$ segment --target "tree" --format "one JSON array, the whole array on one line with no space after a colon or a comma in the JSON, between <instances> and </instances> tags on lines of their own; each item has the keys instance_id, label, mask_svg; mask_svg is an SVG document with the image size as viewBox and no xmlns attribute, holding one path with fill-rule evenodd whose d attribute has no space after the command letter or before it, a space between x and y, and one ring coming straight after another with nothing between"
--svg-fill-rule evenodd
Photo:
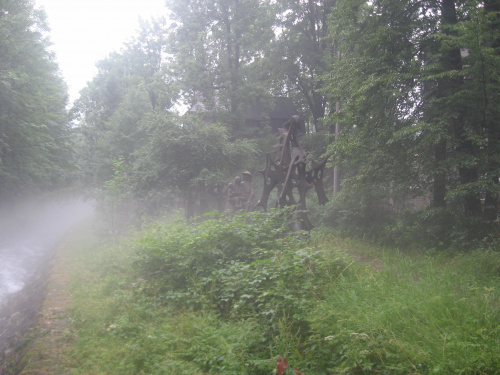
<instances>
[{"instance_id":1,"label":"tree","mask_svg":"<svg viewBox=\"0 0 500 375\"><path fill-rule=\"evenodd\" d=\"M170 79L167 67L166 34L166 20L161 18L151 20L150 22L142 21L138 36L127 43L120 53L114 52L107 58L98 63L98 73L82 92L73 109L74 116L78 119L79 123L82 178L85 185L100 187L113 176L113 165L121 159L129 166L132 165L135 151L141 147L141 142L147 135L140 132L139 127L140 122L148 112L155 111L165 113L170 109L175 101L176 94Z\"/></svg>"},{"instance_id":2,"label":"tree","mask_svg":"<svg viewBox=\"0 0 500 375\"><path fill-rule=\"evenodd\" d=\"M191 0L171 0L167 3L171 10L174 23L171 40L174 57L173 70L181 91L191 106L201 100L208 111L222 114L224 122L237 128L245 106L254 101L268 90L263 85L264 71L255 68L262 60L265 47L274 36L272 28L274 16L271 4L255 0L219 0L213 1Z\"/></svg>"},{"instance_id":3,"label":"tree","mask_svg":"<svg viewBox=\"0 0 500 375\"><path fill-rule=\"evenodd\" d=\"M494 160L500 150L493 151L489 146L496 144L497 135L488 132L487 115L493 108L489 103L498 89L498 81L493 78L496 62L491 50L488 50L490 36L485 32L491 25L486 16L484 7L480 4L446 0L435 10L438 15L440 36L435 37L434 59L428 80L433 80L435 84L428 101L429 112L437 115L445 136L436 146L436 160L441 163L441 171L436 175L434 200L436 207L445 207L447 202L458 206L460 212L472 218L483 216L480 200L482 190L495 194L497 187L487 170L488 160ZM490 63L484 64L487 59Z\"/></svg>"},{"instance_id":4,"label":"tree","mask_svg":"<svg viewBox=\"0 0 500 375\"><path fill-rule=\"evenodd\" d=\"M328 18L337 0L302 0L300 1L285 1L279 2L280 7L277 25L279 29L277 40L270 45L269 59L268 63L273 75L272 79L275 83L275 89L279 95L291 95L305 110L312 118L313 124L321 131L320 119L321 121L329 108L329 103L325 95L322 91L324 85L323 76L327 71L327 59L335 53L333 43L329 37Z\"/></svg>"},{"instance_id":5,"label":"tree","mask_svg":"<svg viewBox=\"0 0 500 375\"><path fill-rule=\"evenodd\" d=\"M119 197L127 196L127 211L131 211L131 201L140 202L140 214L148 212L156 215L169 204L168 200L180 194L188 204L187 215L192 217L195 200L222 185L231 173L247 166L254 156L256 147L254 142L246 140L230 140L227 130L217 122L207 123L191 112L180 119L174 113L173 107L179 91L190 83L186 80L191 78L193 84L198 84L200 77L189 76L189 66L194 62L188 59L181 63L183 47L191 51L189 43L185 40L174 45L178 54L174 56L166 40L168 32L163 19L149 23L142 22L139 36L133 40L119 53L115 53L99 63L99 73L82 93L73 110L79 117L83 178L93 186L109 191L120 181ZM225 41L233 45L226 50L226 62L230 60L234 69L239 70L241 65L251 57L244 47L236 47L240 41ZM230 4L222 2L214 8L209 4L202 4L212 12L220 12L217 27L213 25L212 32L220 29ZM220 80L222 86L227 83L216 75L211 75L210 79ZM183 75L176 75L180 66L187 67ZM216 92L229 98L229 94L221 88ZM184 26L175 32L190 30ZM120 175L116 175L116 166L120 166ZM251 15L240 15L242 20ZM122 179L124 170L128 176ZM222 43L221 39L214 38L218 43ZM209 52L215 55L216 49ZM117 200L109 200L115 204Z\"/></svg>"},{"instance_id":6,"label":"tree","mask_svg":"<svg viewBox=\"0 0 500 375\"><path fill-rule=\"evenodd\" d=\"M417 192L433 192L433 207L443 214L441 223L452 233L458 221L472 223L482 215L479 198L482 190L496 194L494 167L489 169L487 160L496 160L499 149L494 150L497 138L492 132L489 138L485 118L496 111L489 104L498 91L498 80L495 73L497 61L493 51L484 46L491 23L485 15L486 9L480 4L446 0L441 2L379 0L370 2L360 1L339 1L332 13L332 39L341 40L342 62L332 61L332 70L325 78L331 101L342 97L343 109L333 117L344 124L340 139L329 147L335 161L343 164L344 184L354 202L372 202L355 214L362 217L369 211L375 216L390 213L389 201ZM457 236L470 239L480 234L476 226L464 225Z\"/></svg>"},{"instance_id":7,"label":"tree","mask_svg":"<svg viewBox=\"0 0 500 375\"><path fill-rule=\"evenodd\" d=\"M343 124L342 139L329 147L335 154L336 162L343 166L345 182L351 188L378 190L387 196L389 192L389 181L398 182L397 185L410 186L415 174L414 168L410 168L411 162L406 154L414 134L404 138L398 132L412 126L411 111L416 111L417 100L415 96L416 84L413 77L418 74L418 64L414 61L415 48L411 41L413 30L410 26L411 19L418 17L407 13L407 5L400 2L392 4L376 2L371 7L363 0L350 2L339 2L332 14L333 34L336 40L343 40L338 46L342 52L342 61L332 57L329 74L324 76L330 98L335 101L339 99L345 104L337 116Z\"/></svg>"},{"instance_id":8,"label":"tree","mask_svg":"<svg viewBox=\"0 0 500 375\"><path fill-rule=\"evenodd\" d=\"M173 116L164 116L153 113L143 122L144 130L149 134L148 141L138 153L138 159L134 166L134 187L138 195L143 196L155 191L168 190L181 195L186 203L186 214L189 219L195 214L194 203L205 193L216 190L234 173L240 173L251 165L257 153L254 141L244 139L231 141L227 130L224 126L214 123L206 123L195 114L182 118L182 122Z\"/></svg>"},{"instance_id":9,"label":"tree","mask_svg":"<svg viewBox=\"0 0 500 375\"><path fill-rule=\"evenodd\" d=\"M49 51L48 28L45 22L45 12L34 9L31 1L23 0L18 1L4 0L0 2L0 96L0 200L15 196L25 192L39 191L58 186L66 182L71 172L73 156L71 150L69 123L65 107L67 102L66 87L61 78L53 56Z\"/></svg>"},{"instance_id":10,"label":"tree","mask_svg":"<svg viewBox=\"0 0 500 375\"><path fill-rule=\"evenodd\" d=\"M498 204L500 188L500 108L497 104L500 99L500 89L498 71L500 64L500 2L496 0L486 0L484 4L484 9L475 9L476 13L471 15L471 26L466 34L470 36L469 48L472 50L470 55L476 57L470 67L475 69L474 75L483 79L474 81L480 86L474 91L482 93L481 110L478 116L483 122L487 140L486 153L486 169L485 173L487 184L485 199L485 212L488 220L496 220L499 212ZM478 39L478 26L480 31Z\"/></svg>"}]
</instances>

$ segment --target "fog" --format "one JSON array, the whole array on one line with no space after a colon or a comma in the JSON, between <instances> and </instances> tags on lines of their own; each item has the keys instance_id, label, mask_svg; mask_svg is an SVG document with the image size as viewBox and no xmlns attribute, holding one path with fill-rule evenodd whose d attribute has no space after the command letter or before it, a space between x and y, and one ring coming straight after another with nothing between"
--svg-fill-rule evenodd
<instances>
[{"instance_id":1,"label":"fog","mask_svg":"<svg viewBox=\"0 0 500 375\"><path fill-rule=\"evenodd\" d=\"M0 362L3 355L7 354L21 337L30 325L43 298L43 289L46 267L55 247L69 229L92 215L94 208L94 202L76 198L66 198L62 199L52 199L41 202L36 199L26 200L20 205L4 207L0 213Z\"/></svg>"}]
</instances>

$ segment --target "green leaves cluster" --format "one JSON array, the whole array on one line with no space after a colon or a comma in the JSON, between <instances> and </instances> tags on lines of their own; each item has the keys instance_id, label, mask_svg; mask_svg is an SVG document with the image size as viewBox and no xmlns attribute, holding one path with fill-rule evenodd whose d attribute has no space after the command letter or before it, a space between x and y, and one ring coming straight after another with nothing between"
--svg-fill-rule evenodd
<instances>
[{"instance_id":1,"label":"green leaves cluster","mask_svg":"<svg viewBox=\"0 0 500 375\"><path fill-rule=\"evenodd\" d=\"M113 177L113 163L122 159L130 168L135 159L134 153L143 146L150 135L141 130L141 122L151 113L157 112L164 114L170 109L176 97L175 90L170 83L164 64L167 58L165 48L166 38L165 19L154 19L149 22L143 22L138 36L129 42L120 53L114 52L107 58L98 63L98 73L81 93L72 110L75 120L78 124L78 136L79 160L82 181L85 185L98 188Z\"/></svg>"},{"instance_id":2,"label":"green leaves cluster","mask_svg":"<svg viewBox=\"0 0 500 375\"><path fill-rule=\"evenodd\" d=\"M279 31L269 50L266 65L270 68L273 94L277 96L286 96L292 98L300 109L300 113L308 119L315 131L325 132L328 128L322 122L323 118L335 108L335 102L330 102L327 94L323 91L325 82L323 76L329 72L329 61L336 57L336 52L331 40L328 19L336 4L336 0L304 1L287 1L277 2L277 12L276 27Z\"/></svg>"},{"instance_id":3,"label":"green leaves cluster","mask_svg":"<svg viewBox=\"0 0 500 375\"><path fill-rule=\"evenodd\" d=\"M72 168L73 155L71 149L69 120L65 108L67 101L66 88L52 54L49 50L48 29L43 11L35 10L31 1L2 0L0 4L0 89L0 200L11 199L17 195L42 191L66 183L69 179Z\"/></svg>"},{"instance_id":4,"label":"green leaves cluster","mask_svg":"<svg viewBox=\"0 0 500 375\"><path fill-rule=\"evenodd\" d=\"M118 162L123 162L128 170L128 193L138 215L157 215L173 204L174 196L193 206L195 201L214 191L235 174L249 168L256 154L257 147L254 141L231 138L230 126L222 121L223 117L192 112L179 116L177 106L186 104L179 101L186 89L184 85L194 83L177 70L176 65L189 66L188 61L176 62L171 50L176 50L169 38L175 35L165 19L154 19L149 22L143 22L138 36L119 53L114 53L98 64L99 71L94 79L82 92L73 109L74 114L78 122L79 137L78 142L83 183L88 186L100 188L113 178L113 166ZM191 206L186 212L188 217L194 214ZM200 81L200 76L190 78Z\"/></svg>"},{"instance_id":5,"label":"green leaves cluster","mask_svg":"<svg viewBox=\"0 0 500 375\"><path fill-rule=\"evenodd\" d=\"M79 124L79 157L83 184L99 187L113 178L113 164L122 159L130 169L131 193L142 208L164 207L174 194L190 203L203 198L244 170L256 170L257 166L252 164L258 151L256 143L242 139L260 132L245 126L246 111L253 105L271 109L271 97L288 96L308 113L312 113L316 124L328 108L324 93L320 93L325 65L323 56L327 51L327 17L334 3L330 1L313 3L304 1L279 3L250 0L188 1L167 1L172 20L156 19L142 24L137 37L118 53L114 53L98 64L98 74L83 91L73 110ZM175 114L190 109L180 119ZM193 209L188 208L187 216L191 217ZM266 138L259 143L269 143Z\"/></svg>"},{"instance_id":6,"label":"green leaves cluster","mask_svg":"<svg viewBox=\"0 0 500 375\"><path fill-rule=\"evenodd\" d=\"M498 213L499 172L498 163L499 147L497 102L500 85L497 74L500 61L498 51L498 8L491 2L484 3L455 1L432 2L383 0L369 2L361 1L338 1L330 17L331 33L341 54L340 60L331 60L331 70L325 77L325 91L332 100L341 100L341 109L330 118L341 125L342 131L339 140L328 147L332 162L341 167L344 193L339 201L348 197L351 208L360 207L358 202L371 202L364 207L373 212L360 212L358 227L370 231L370 222L376 224L382 221L392 226L401 217L400 212L413 209L408 203L415 196L427 197L427 205L443 211L440 237L449 239L452 231L464 230L472 223L482 221L488 232L496 231L491 225ZM454 228L447 227L447 217L455 217ZM371 215L375 210L381 214L379 220ZM363 224L363 217L370 217L369 221Z\"/></svg>"},{"instance_id":7,"label":"green leaves cluster","mask_svg":"<svg viewBox=\"0 0 500 375\"><path fill-rule=\"evenodd\" d=\"M195 115L179 120L172 116L151 115L143 123L143 129L151 136L142 149L138 151L136 170L139 175L137 183L146 189L145 183L153 182L143 179L143 174L162 183L163 185L172 187L187 194L199 191L205 191L216 186L227 177L227 173L250 164L249 161L256 157L257 152L255 142L246 139L236 140L230 140L228 130L221 124L205 122ZM156 174L155 178L150 174Z\"/></svg>"},{"instance_id":8,"label":"green leaves cluster","mask_svg":"<svg viewBox=\"0 0 500 375\"><path fill-rule=\"evenodd\" d=\"M188 226L184 225L171 228L156 228L139 242L136 262L139 273L149 286L147 290L158 300L175 309L184 308L194 310L211 307L224 318L241 319L257 317L277 328L279 320L285 315L300 326L314 298L320 298L322 290L318 283L336 277L343 268L342 261L329 263L315 250L306 246L300 238L287 235L283 223L283 213L275 212L271 214L242 214L230 219L221 217Z\"/></svg>"},{"instance_id":9,"label":"green leaves cluster","mask_svg":"<svg viewBox=\"0 0 500 375\"><path fill-rule=\"evenodd\" d=\"M265 86L266 72L262 70L263 55L274 36L272 27L275 23L275 10L272 3L253 0L231 0L195 1L169 0L166 5L171 9L173 22L170 43L174 56L172 67L182 93L191 105L200 100L209 111L218 111L233 128L238 129L247 105L269 91Z\"/></svg>"},{"instance_id":10,"label":"green leaves cluster","mask_svg":"<svg viewBox=\"0 0 500 375\"><path fill-rule=\"evenodd\" d=\"M149 232L136 246L135 267L139 281L135 296L142 301L166 307L172 316L203 316L201 324L187 334L189 347L184 358L208 372L223 371L224 365L250 373L264 373L266 353L275 358L285 354L301 371L313 374L351 372L407 374L450 373L493 374L497 371L498 325L500 317L495 307L498 302L499 258L497 253L480 251L453 256L441 254L403 253L390 249L370 253L359 242L337 238L328 232L315 231L308 241L285 234L274 216L246 214L231 220L219 218L188 226L158 227ZM249 334L240 324L247 324L260 333L260 340L250 333L247 345L242 345L234 328L239 327L241 334ZM218 317L207 326L206 317ZM173 335L168 342L179 342Z\"/></svg>"}]
</instances>

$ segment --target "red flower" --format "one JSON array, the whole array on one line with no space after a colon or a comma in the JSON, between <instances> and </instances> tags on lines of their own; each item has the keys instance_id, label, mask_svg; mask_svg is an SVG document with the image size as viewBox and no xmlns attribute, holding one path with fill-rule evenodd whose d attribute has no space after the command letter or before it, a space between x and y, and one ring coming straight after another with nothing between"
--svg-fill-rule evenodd
<instances>
[{"instance_id":1,"label":"red flower","mask_svg":"<svg viewBox=\"0 0 500 375\"><path fill-rule=\"evenodd\" d=\"M302 375L294 366L293 368L294 370L297 375Z\"/></svg>"},{"instance_id":2,"label":"red flower","mask_svg":"<svg viewBox=\"0 0 500 375\"><path fill-rule=\"evenodd\" d=\"M278 375L282 375L284 374L287 367L288 362L285 358L281 357L280 357L277 364L277 373Z\"/></svg>"}]
</instances>

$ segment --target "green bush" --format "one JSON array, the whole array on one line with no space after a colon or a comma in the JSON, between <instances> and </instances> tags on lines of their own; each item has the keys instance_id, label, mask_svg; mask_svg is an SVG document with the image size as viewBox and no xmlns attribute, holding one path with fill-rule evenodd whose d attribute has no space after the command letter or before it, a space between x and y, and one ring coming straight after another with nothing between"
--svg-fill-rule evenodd
<instances>
[{"instance_id":1,"label":"green bush","mask_svg":"<svg viewBox=\"0 0 500 375\"><path fill-rule=\"evenodd\" d=\"M334 228L346 235L355 236L361 238L380 241L385 227L393 223L394 219L393 214L388 208L387 204L383 205L384 199L382 192L378 191L374 188L371 194L362 195L353 191L349 192L342 191L323 207L313 216L313 220L324 226Z\"/></svg>"},{"instance_id":2,"label":"green bush","mask_svg":"<svg viewBox=\"0 0 500 375\"><path fill-rule=\"evenodd\" d=\"M311 220L320 225L332 228L346 235L366 239L379 244L404 247L409 246L424 248L449 249L470 249L483 245L490 246L500 241L500 220L490 221L481 214L475 215L467 215L455 205L450 205L446 208L429 208L419 211L407 211L395 213L389 205L389 197L374 188L369 193L360 194L355 191L342 191L323 207L316 208L312 211Z\"/></svg>"},{"instance_id":3,"label":"green bush","mask_svg":"<svg viewBox=\"0 0 500 375\"><path fill-rule=\"evenodd\" d=\"M152 288L152 292L169 303L180 303L186 308L194 308L191 303L208 301L198 299L209 292L212 287L209 282L214 270L223 270L241 263L249 264L254 261L266 258L270 252L282 249L288 245L283 239L284 225L276 216L257 213L239 214L233 218L217 216L202 222L191 222L187 225L182 223L166 227L158 226L153 228L138 242L137 249L136 267L140 274Z\"/></svg>"},{"instance_id":4,"label":"green bush","mask_svg":"<svg viewBox=\"0 0 500 375\"><path fill-rule=\"evenodd\" d=\"M418 212L407 212L399 215L398 220L394 223L388 223L385 227L380 236L386 244L394 245L403 247L416 244L421 248L452 249L457 250L468 249L480 247L490 247L498 242L500 230L500 222L490 222L481 216L467 216L460 212L454 211L453 208L434 208Z\"/></svg>"},{"instance_id":5,"label":"green bush","mask_svg":"<svg viewBox=\"0 0 500 375\"><path fill-rule=\"evenodd\" d=\"M254 315L273 324L285 313L299 323L315 299L323 293L319 284L338 274L342 268L342 261L327 263L320 253L308 246L301 236L288 234L283 223L283 213L277 211L271 214L253 213L240 214L233 218L217 217L203 222L166 228L156 227L140 241L136 263L137 269L149 286L149 291L160 301L174 308L185 308L194 310L209 306L216 309L222 317L244 319Z\"/></svg>"}]
</instances>

